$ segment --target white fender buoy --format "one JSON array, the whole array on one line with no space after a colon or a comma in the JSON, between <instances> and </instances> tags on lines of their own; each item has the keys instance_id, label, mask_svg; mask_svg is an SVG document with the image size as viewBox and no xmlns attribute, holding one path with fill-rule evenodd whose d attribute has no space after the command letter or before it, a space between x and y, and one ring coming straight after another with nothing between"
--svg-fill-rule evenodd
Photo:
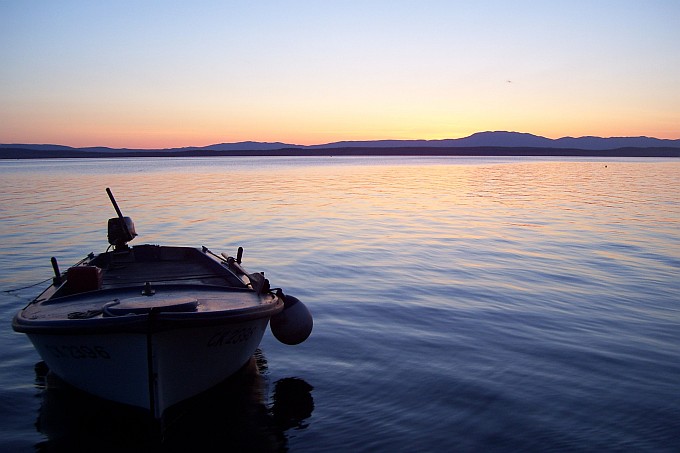
<instances>
[{"instance_id":1,"label":"white fender buoy","mask_svg":"<svg viewBox=\"0 0 680 453\"><path fill-rule=\"evenodd\" d=\"M305 341L311 333L313 326L313 319L311 314L307 307L298 299L292 296L285 295L280 291L276 294L284 301L284 310L270 318L270 328L275 338L282 343L289 345L296 345Z\"/></svg>"}]
</instances>

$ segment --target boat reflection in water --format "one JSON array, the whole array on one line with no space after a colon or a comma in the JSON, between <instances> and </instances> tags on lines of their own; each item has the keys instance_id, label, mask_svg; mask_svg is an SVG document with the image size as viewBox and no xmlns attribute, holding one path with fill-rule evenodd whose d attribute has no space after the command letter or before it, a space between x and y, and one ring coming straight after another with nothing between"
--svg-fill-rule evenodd
<instances>
[{"instance_id":1,"label":"boat reflection in water","mask_svg":"<svg viewBox=\"0 0 680 453\"><path fill-rule=\"evenodd\" d=\"M48 439L36 445L36 451L192 451L287 451L286 431L290 429L306 429L314 407L311 385L299 378L284 378L274 383L271 400L268 405L267 364L262 352L258 351L242 369L217 386L172 408L164 415L162 425L150 417L147 411L94 397L71 386L49 372L43 361L36 364L36 386L42 390L43 399L35 428Z\"/></svg>"}]
</instances>

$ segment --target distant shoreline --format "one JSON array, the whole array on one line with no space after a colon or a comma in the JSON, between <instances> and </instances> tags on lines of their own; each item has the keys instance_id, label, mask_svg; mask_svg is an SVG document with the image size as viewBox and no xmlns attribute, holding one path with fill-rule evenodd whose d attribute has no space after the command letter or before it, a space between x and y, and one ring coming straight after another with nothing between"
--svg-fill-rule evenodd
<instances>
[{"instance_id":1,"label":"distant shoreline","mask_svg":"<svg viewBox=\"0 0 680 453\"><path fill-rule=\"evenodd\" d=\"M216 157L273 157L352 156L443 156L496 157L647 157L665 157L676 158L680 157L680 148L663 147L647 148L636 148L632 147L607 150L597 150L554 148L509 147L490 147L387 147L383 148L369 147L346 147L315 149L301 148L285 148L269 150L227 150L223 151L209 150L115 150L97 151L75 150L43 150L23 148L0 148L0 159L25 159L110 158Z\"/></svg>"}]
</instances>

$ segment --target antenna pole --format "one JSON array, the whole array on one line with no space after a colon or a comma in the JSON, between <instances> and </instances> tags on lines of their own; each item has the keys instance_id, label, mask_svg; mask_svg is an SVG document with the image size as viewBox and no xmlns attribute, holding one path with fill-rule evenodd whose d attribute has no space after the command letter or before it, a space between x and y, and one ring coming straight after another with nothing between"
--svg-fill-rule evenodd
<instances>
[{"instance_id":1,"label":"antenna pole","mask_svg":"<svg viewBox=\"0 0 680 453\"><path fill-rule=\"evenodd\" d=\"M123 219L123 215L110 189L111 188L106 188L106 191L114 207L119 218Z\"/></svg>"}]
</instances>

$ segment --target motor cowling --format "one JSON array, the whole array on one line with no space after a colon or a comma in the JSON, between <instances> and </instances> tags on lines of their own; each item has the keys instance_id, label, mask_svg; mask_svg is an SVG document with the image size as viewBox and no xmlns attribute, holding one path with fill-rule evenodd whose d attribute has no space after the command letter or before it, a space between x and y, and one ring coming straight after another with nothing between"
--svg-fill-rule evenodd
<instances>
[{"instance_id":1,"label":"motor cowling","mask_svg":"<svg viewBox=\"0 0 680 453\"><path fill-rule=\"evenodd\" d=\"M284 301L284 310L270 318L270 328L275 338L282 343L289 345L296 345L305 341L311 334L313 327L313 319L309 310L300 300L293 296L285 295L280 291L276 294Z\"/></svg>"},{"instance_id":2,"label":"motor cowling","mask_svg":"<svg viewBox=\"0 0 680 453\"><path fill-rule=\"evenodd\" d=\"M108 238L109 244L113 245L116 247L125 247L127 243L136 237L137 235L133 221L130 217L116 217L108 220Z\"/></svg>"}]
</instances>

